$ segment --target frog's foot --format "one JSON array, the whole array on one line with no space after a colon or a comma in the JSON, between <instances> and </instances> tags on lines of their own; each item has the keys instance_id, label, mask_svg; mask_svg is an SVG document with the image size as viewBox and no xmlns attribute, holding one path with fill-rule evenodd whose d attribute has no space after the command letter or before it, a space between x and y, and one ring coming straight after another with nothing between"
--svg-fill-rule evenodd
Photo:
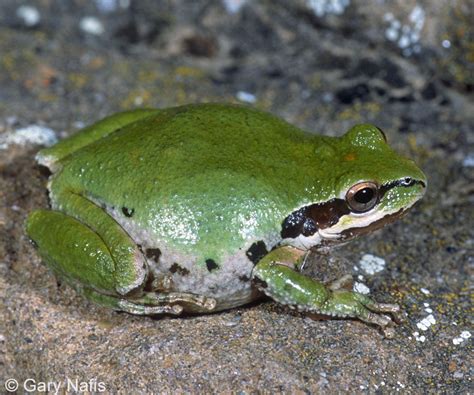
<instances>
[{"instance_id":1,"label":"frog's foot","mask_svg":"<svg viewBox=\"0 0 474 395\"><path fill-rule=\"evenodd\" d=\"M183 312L183 306L180 304L185 304L188 310L206 311L209 312L215 309L217 303L216 299L200 295L190 293L178 292L159 293L149 292L136 299L130 299L130 302L145 305L161 305L161 304L177 306L178 304Z\"/></svg>"},{"instance_id":2,"label":"frog's foot","mask_svg":"<svg viewBox=\"0 0 474 395\"><path fill-rule=\"evenodd\" d=\"M319 306L315 306L312 308L308 306L309 310L326 315L340 317L350 317L357 318L365 322L379 326L386 337L391 338L394 334L393 328L394 324L400 321L400 307L395 304L378 303L367 296L356 292L344 290L333 290L326 301ZM394 319L386 315L384 313L390 314Z\"/></svg>"},{"instance_id":3,"label":"frog's foot","mask_svg":"<svg viewBox=\"0 0 474 395\"><path fill-rule=\"evenodd\" d=\"M163 314L180 315L185 309L184 304L192 308L207 311L212 311L216 305L216 300L205 296L186 293L180 293L174 292L165 294L147 293L142 296L128 299L118 296L105 295L90 289L83 289L82 292L91 300L101 305L132 314L139 315L152 315Z\"/></svg>"},{"instance_id":4,"label":"frog's foot","mask_svg":"<svg viewBox=\"0 0 474 395\"><path fill-rule=\"evenodd\" d=\"M143 304L139 301L124 299L117 296L105 295L88 288L85 288L80 291L89 299L100 305L111 308L115 310L122 311L132 314L139 315L144 315L167 314L178 315L182 313L183 307L177 304L175 305L151 305Z\"/></svg>"},{"instance_id":5,"label":"frog's foot","mask_svg":"<svg viewBox=\"0 0 474 395\"><path fill-rule=\"evenodd\" d=\"M120 299L117 304L118 310L127 312L128 313L136 315L154 315L163 314L180 315L184 308L180 305L167 305L151 306L136 304L128 300Z\"/></svg>"}]
</instances>

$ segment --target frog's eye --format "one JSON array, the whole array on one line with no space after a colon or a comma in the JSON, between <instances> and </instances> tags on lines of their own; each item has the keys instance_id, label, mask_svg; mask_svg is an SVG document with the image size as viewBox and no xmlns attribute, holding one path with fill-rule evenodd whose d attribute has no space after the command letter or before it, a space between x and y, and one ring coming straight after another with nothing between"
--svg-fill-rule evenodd
<instances>
[{"instance_id":1,"label":"frog's eye","mask_svg":"<svg viewBox=\"0 0 474 395\"><path fill-rule=\"evenodd\" d=\"M354 212L360 213L368 211L374 207L377 203L379 199L379 195L378 191L379 189L377 184L373 182L361 182L351 187L346 194L346 201L351 210Z\"/></svg>"}]
</instances>

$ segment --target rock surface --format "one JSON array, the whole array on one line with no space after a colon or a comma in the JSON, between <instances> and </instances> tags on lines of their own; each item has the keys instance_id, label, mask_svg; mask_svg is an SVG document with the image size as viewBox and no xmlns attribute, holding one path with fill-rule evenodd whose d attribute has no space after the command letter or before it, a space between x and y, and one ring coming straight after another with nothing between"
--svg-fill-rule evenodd
<instances>
[{"instance_id":1,"label":"rock surface","mask_svg":"<svg viewBox=\"0 0 474 395\"><path fill-rule=\"evenodd\" d=\"M345 1L141 1L33 1L20 11L16 0L3 0L0 5L0 386L12 377L19 382L21 392L36 385L59 382L62 389L81 385L82 391L164 392L283 391L373 393L471 393L472 346L469 295L474 261L473 208L474 127L472 29L468 1L409 2ZM428 195L405 219L380 232L338 249L329 257L313 256L308 272L327 281L348 271L378 299L402 304L408 319L397 327L394 340L385 340L375 328L353 320L315 320L269 301L213 315L154 319L121 314L92 305L66 286L59 286L51 272L44 267L23 232L23 223L30 209L48 206L44 178L33 162L38 145L52 141L51 128L59 139L112 112L138 106L166 107L191 102L240 100L270 111L308 130L336 136L358 121L375 123L385 131L392 146L419 162L429 178ZM33 136L16 132L28 127L35 131ZM378 262L377 270L366 269L369 260Z\"/></svg>"}]
</instances>

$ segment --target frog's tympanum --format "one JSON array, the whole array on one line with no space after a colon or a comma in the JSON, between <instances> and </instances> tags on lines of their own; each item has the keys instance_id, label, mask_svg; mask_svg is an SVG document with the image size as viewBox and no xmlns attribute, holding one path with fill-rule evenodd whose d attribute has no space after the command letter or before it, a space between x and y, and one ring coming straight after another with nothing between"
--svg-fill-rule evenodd
<instances>
[{"instance_id":1,"label":"frog's tympanum","mask_svg":"<svg viewBox=\"0 0 474 395\"><path fill-rule=\"evenodd\" d=\"M27 222L27 231L44 260L59 277L97 303L134 314L179 314L183 312L213 312L246 304L265 294L280 303L302 311L338 317L354 317L387 329L394 323L385 313L397 315L398 305L377 303L368 296L342 288L344 281L336 281L327 285L301 274L301 268L308 251L326 248L378 229L400 217L423 196L426 186L426 177L413 161L400 156L390 148L382 131L369 124L356 125L341 137L326 137L307 133L270 114L240 106L217 104L202 104L163 109L143 109L120 113L104 119L52 147L39 152L37 160L53 172L48 185L52 209L32 211Z\"/></svg>"}]
</instances>

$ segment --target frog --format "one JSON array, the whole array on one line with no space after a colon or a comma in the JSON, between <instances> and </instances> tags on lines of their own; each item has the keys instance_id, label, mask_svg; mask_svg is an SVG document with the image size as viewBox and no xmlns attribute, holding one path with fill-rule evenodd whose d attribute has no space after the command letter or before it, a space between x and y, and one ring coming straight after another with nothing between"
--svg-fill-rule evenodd
<instances>
[{"instance_id":1,"label":"frog","mask_svg":"<svg viewBox=\"0 0 474 395\"><path fill-rule=\"evenodd\" d=\"M134 109L109 116L50 147L40 150L36 157L38 164L49 169L48 189L51 208L31 211L26 222L26 232L42 259L56 276L93 302L112 309L138 315L173 315L210 313L242 306L266 296L278 303L307 314L357 319L380 328L386 335L391 333L402 312L398 304L381 303L350 288L351 276L346 275L327 284L302 273L310 252L328 253L333 247L374 231L403 216L426 192L427 178L415 162L396 153L389 145L383 130L371 124L357 124L340 136L321 135L303 130L270 113L243 105L210 103L192 104L160 109Z\"/></svg>"}]
</instances>

